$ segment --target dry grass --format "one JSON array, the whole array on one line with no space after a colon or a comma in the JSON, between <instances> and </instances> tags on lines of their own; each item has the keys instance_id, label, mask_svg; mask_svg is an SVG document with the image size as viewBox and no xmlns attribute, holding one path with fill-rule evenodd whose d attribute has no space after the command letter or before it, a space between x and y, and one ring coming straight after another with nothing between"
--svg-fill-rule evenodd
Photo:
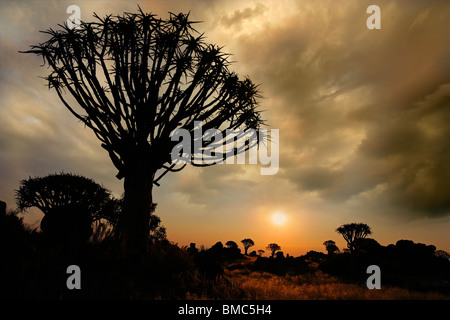
<instances>
[{"instance_id":1,"label":"dry grass","mask_svg":"<svg viewBox=\"0 0 450 320\"><path fill-rule=\"evenodd\" d=\"M252 272L247 269L237 269L232 271L226 270L226 280L216 284L216 288L211 292L202 296L192 295L187 296L188 299L227 299L260 300L337 300L345 299L354 300L391 300L404 299L408 300L423 299L450 299L450 297L438 293L430 292L416 292L401 288L384 286L379 290L370 290L366 287L355 284L345 283L340 282L335 278L318 271L312 274L289 276L284 277L264 272ZM215 295L219 292L219 296Z\"/></svg>"}]
</instances>

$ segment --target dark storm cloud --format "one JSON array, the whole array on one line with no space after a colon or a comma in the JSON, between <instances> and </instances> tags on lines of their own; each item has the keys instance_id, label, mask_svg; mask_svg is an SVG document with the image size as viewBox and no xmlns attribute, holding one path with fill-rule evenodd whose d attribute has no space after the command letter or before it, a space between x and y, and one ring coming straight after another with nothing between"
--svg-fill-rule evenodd
<instances>
[{"instance_id":1,"label":"dark storm cloud","mask_svg":"<svg viewBox=\"0 0 450 320\"><path fill-rule=\"evenodd\" d=\"M379 135L367 140L375 144L385 145L385 147L370 150L364 149L364 142L361 146L361 154L376 151L376 155L385 158L392 158L397 164L396 169L389 178L389 182L386 194L395 204L403 204L412 210L416 209L425 212L428 216L449 214L450 210L450 130L448 124L450 120L450 84L445 84L410 110L411 116L406 114L404 119L398 119L397 130L383 140Z\"/></svg>"},{"instance_id":2,"label":"dark storm cloud","mask_svg":"<svg viewBox=\"0 0 450 320\"><path fill-rule=\"evenodd\" d=\"M296 13L279 25L267 25L261 33L241 36L240 42L247 44L241 48L240 55L262 82L266 95L280 101L272 119L280 126L280 137L290 137L286 147L281 150L281 174L298 186L300 191L315 192L324 199L342 202L378 190L369 196L381 207L385 205L431 217L450 214L450 157L448 121L450 116L449 90L450 86L450 70L448 36L449 4L443 1L423 2L413 1L404 6L397 2L382 5L383 25L382 30L372 32L365 27L365 9L369 4L347 2L338 9L326 6L326 1L313 6L297 2Z\"/></svg>"}]
</instances>

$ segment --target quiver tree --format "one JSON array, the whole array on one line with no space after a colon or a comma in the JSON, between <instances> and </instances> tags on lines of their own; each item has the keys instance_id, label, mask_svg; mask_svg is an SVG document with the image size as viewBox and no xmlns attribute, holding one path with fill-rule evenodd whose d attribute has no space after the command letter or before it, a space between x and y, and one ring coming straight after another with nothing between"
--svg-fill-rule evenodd
<instances>
[{"instance_id":1,"label":"quiver tree","mask_svg":"<svg viewBox=\"0 0 450 320\"><path fill-rule=\"evenodd\" d=\"M16 192L16 202L18 209L22 212L29 208L34 207L39 209L45 214L41 222L41 230L53 238L57 239L76 238L82 240L87 240L90 236L92 232L92 223L96 221L105 220L112 224L116 221L120 213L120 200L114 198L109 191L91 179L79 175L62 173L60 174L51 174L47 176L30 178L21 181L19 189Z\"/></svg>"},{"instance_id":2,"label":"quiver tree","mask_svg":"<svg viewBox=\"0 0 450 320\"><path fill-rule=\"evenodd\" d=\"M335 253L339 253L339 249L336 244L335 241L331 240L328 240L323 243L327 251L330 256L334 254Z\"/></svg>"},{"instance_id":3,"label":"quiver tree","mask_svg":"<svg viewBox=\"0 0 450 320\"><path fill-rule=\"evenodd\" d=\"M178 171L184 168L171 160L171 152L176 143L170 137L176 129L187 129L191 134L194 130L194 121L201 121L204 130L217 129L224 133L226 129L259 129L262 121L257 110L259 94L257 86L249 79L240 80L237 75L229 70L228 54L222 53L222 48L204 42L204 37L195 30L188 14L172 14L165 20L139 10L137 14L125 13L121 16L96 17L96 22L81 22L79 28L70 29L67 25L58 30L43 31L51 37L48 41L31 47L26 53L38 54L52 71L46 78L49 88L55 90L61 101L72 114L95 133L118 171L117 178L124 179L124 198L123 213L117 227L119 238L126 249L144 249L149 229L150 208L153 202L151 189L168 171ZM214 155L224 159L238 152L244 152L254 145L247 143L239 150L225 151ZM208 148L212 142L220 145L220 141L201 141L201 151ZM191 161L193 165L202 166L208 164ZM190 152L189 157L194 159L194 152Z\"/></svg>"},{"instance_id":4,"label":"quiver tree","mask_svg":"<svg viewBox=\"0 0 450 320\"><path fill-rule=\"evenodd\" d=\"M269 244L266 248L266 249L271 251L271 257L274 257L276 252L277 251L281 250L281 248L278 244L274 243Z\"/></svg>"},{"instance_id":5,"label":"quiver tree","mask_svg":"<svg viewBox=\"0 0 450 320\"><path fill-rule=\"evenodd\" d=\"M366 238L368 235L372 234L371 228L367 224L361 223L351 223L349 224L345 224L336 229L336 233L337 232L342 235L344 239L347 243L348 248L352 254L355 251L358 240Z\"/></svg>"},{"instance_id":6,"label":"quiver tree","mask_svg":"<svg viewBox=\"0 0 450 320\"><path fill-rule=\"evenodd\" d=\"M228 247L226 248L233 249L238 249L238 246L236 242L229 240L231 241L227 241L225 245Z\"/></svg>"},{"instance_id":7,"label":"quiver tree","mask_svg":"<svg viewBox=\"0 0 450 320\"><path fill-rule=\"evenodd\" d=\"M248 249L253 246L254 246L254 241L251 239L248 238L241 240L242 245L243 244L245 252L245 255L247 255Z\"/></svg>"}]
</instances>

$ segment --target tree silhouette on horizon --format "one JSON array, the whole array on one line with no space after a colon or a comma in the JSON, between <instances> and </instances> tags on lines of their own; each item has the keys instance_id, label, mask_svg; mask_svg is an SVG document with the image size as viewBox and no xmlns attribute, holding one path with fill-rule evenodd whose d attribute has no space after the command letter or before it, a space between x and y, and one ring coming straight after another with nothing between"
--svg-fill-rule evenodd
<instances>
[{"instance_id":1,"label":"tree silhouette on horizon","mask_svg":"<svg viewBox=\"0 0 450 320\"><path fill-rule=\"evenodd\" d=\"M358 240L366 238L368 235L372 234L371 228L367 224L361 223L348 223L350 224L345 224L336 229L336 233L337 232L342 235L344 239L347 243L348 248L352 254L355 251L356 247L355 245Z\"/></svg>"},{"instance_id":2,"label":"tree silhouette on horizon","mask_svg":"<svg viewBox=\"0 0 450 320\"><path fill-rule=\"evenodd\" d=\"M223 141L206 141L201 139L201 150L211 149L212 143L222 145L226 141L225 129L259 129L263 123L258 110L259 89L248 77L240 81L237 74L229 70L228 54L222 52L222 48L204 42L204 36L195 30L188 14L172 14L165 20L143 12L139 7L139 13L125 13L121 16L108 16L101 18L95 14L96 21L91 23L81 22L79 28L72 29L65 25L59 30L50 29L44 32L50 39L23 52L39 55L52 71L46 78L49 88L54 90L66 108L87 127L92 130L118 170L117 178L124 180L123 211L117 224L116 233L126 252L143 252L149 232L149 220L153 201L152 189L166 173L180 171L186 164L180 165L172 161L171 152L178 142L171 141L171 134L177 129L187 129L194 141L194 121L201 121L204 130L217 129L222 133ZM255 146L259 141L255 144L247 143L237 150L219 152L214 149L218 158L224 159ZM190 162L196 166L207 166L212 164ZM193 151L188 158L196 159ZM75 101L68 99L66 94L72 97Z\"/></svg>"},{"instance_id":3,"label":"tree silhouette on horizon","mask_svg":"<svg viewBox=\"0 0 450 320\"><path fill-rule=\"evenodd\" d=\"M339 252L339 249L336 244L335 241L331 240L328 240L323 243L324 247L325 246L329 256L337 252Z\"/></svg>"},{"instance_id":4,"label":"tree silhouette on horizon","mask_svg":"<svg viewBox=\"0 0 450 320\"><path fill-rule=\"evenodd\" d=\"M248 249L249 248L253 246L254 245L254 241L251 239L247 238L242 240L241 241L242 245L243 243L244 249L244 254L247 255Z\"/></svg>"},{"instance_id":5,"label":"tree silhouette on horizon","mask_svg":"<svg viewBox=\"0 0 450 320\"><path fill-rule=\"evenodd\" d=\"M227 241L225 245L230 249L238 249L238 247L237 243L231 240Z\"/></svg>"},{"instance_id":6,"label":"tree silhouette on horizon","mask_svg":"<svg viewBox=\"0 0 450 320\"><path fill-rule=\"evenodd\" d=\"M271 257L274 257L276 252L277 251L281 250L281 248L278 244L274 243L270 243L266 248L266 249L271 251Z\"/></svg>"}]
</instances>

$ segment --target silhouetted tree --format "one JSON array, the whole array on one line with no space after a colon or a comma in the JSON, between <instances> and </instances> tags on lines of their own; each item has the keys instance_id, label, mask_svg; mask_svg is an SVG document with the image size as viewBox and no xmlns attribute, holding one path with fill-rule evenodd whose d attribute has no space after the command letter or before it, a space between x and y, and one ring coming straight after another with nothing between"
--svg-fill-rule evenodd
<instances>
[{"instance_id":1,"label":"silhouetted tree","mask_svg":"<svg viewBox=\"0 0 450 320\"><path fill-rule=\"evenodd\" d=\"M439 257L446 260L450 260L450 254L447 252L443 250L436 250L435 252L435 256Z\"/></svg>"},{"instance_id":2,"label":"silhouetted tree","mask_svg":"<svg viewBox=\"0 0 450 320\"><path fill-rule=\"evenodd\" d=\"M274 257L276 252L277 251L281 250L281 248L278 244L274 243L272 243L268 245L266 249L270 250L271 252L271 256Z\"/></svg>"},{"instance_id":3,"label":"silhouetted tree","mask_svg":"<svg viewBox=\"0 0 450 320\"><path fill-rule=\"evenodd\" d=\"M335 245L337 244L332 240L328 240L323 243L324 247L325 246L329 256L335 253L339 252L339 248Z\"/></svg>"},{"instance_id":4,"label":"silhouetted tree","mask_svg":"<svg viewBox=\"0 0 450 320\"><path fill-rule=\"evenodd\" d=\"M303 256L304 258L312 261L319 262L323 260L326 256L324 253L312 250L310 250Z\"/></svg>"},{"instance_id":5,"label":"silhouetted tree","mask_svg":"<svg viewBox=\"0 0 450 320\"><path fill-rule=\"evenodd\" d=\"M62 174L51 174L47 176L30 178L21 181L19 189L16 192L16 201L18 209L22 212L31 207L35 207L41 210L44 214L41 224L42 231L57 237L78 237L86 239L91 235L92 231L91 225L93 221L105 219L113 223L116 221L120 211L120 201L112 196L110 191L95 182L91 179L78 175L61 173Z\"/></svg>"},{"instance_id":6,"label":"silhouetted tree","mask_svg":"<svg viewBox=\"0 0 450 320\"><path fill-rule=\"evenodd\" d=\"M258 250L257 251L258 255L260 258L265 251L260 249Z\"/></svg>"},{"instance_id":7,"label":"silhouetted tree","mask_svg":"<svg viewBox=\"0 0 450 320\"><path fill-rule=\"evenodd\" d=\"M154 214L157 204L153 203L151 207L150 222L149 233L149 237L151 241L157 241L166 240L166 228L161 224L161 220L160 217Z\"/></svg>"},{"instance_id":8,"label":"silhouetted tree","mask_svg":"<svg viewBox=\"0 0 450 320\"><path fill-rule=\"evenodd\" d=\"M18 212L17 210L7 210L7 206L6 203L0 200L0 251L3 255L7 251L13 251L16 246L25 240L27 234L31 233L30 229L23 224L23 218L20 218L17 216Z\"/></svg>"},{"instance_id":9,"label":"silhouetted tree","mask_svg":"<svg viewBox=\"0 0 450 320\"><path fill-rule=\"evenodd\" d=\"M199 251L196 247L196 243L190 243L189 249L188 247L187 249L188 253L192 255L197 255Z\"/></svg>"},{"instance_id":10,"label":"silhouetted tree","mask_svg":"<svg viewBox=\"0 0 450 320\"><path fill-rule=\"evenodd\" d=\"M112 210L117 203L112 200L116 200L111 194L111 192L97 183L93 180L79 175L68 173L61 173L59 174L52 174L42 177L30 177L21 181L19 188L16 192L16 202L18 209L22 212L29 208L34 207L38 208L45 214L49 213L53 208L63 206L76 204L86 209L89 213L93 220L104 218L112 220L117 219L116 215L118 214L117 210Z\"/></svg>"},{"instance_id":11,"label":"silhouetted tree","mask_svg":"<svg viewBox=\"0 0 450 320\"><path fill-rule=\"evenodd\" d=\"M352 254L355 249L355 241L359 239L365 238L372 233L371 228L367 224L361 223L351 223L349 224L345 224L336 229L336 233L337 232L342 235L344 239L347 243L348 248Z\"/></svg>"},{"instance_id":12,"label":"silhouetted tree","mask_svg":"<svg viewBox=\"0 0 450 320\"><path fill-rule=\"evenodd\" d=\"M219 250L223 249L223 245L221 241L220 241L216 243L210 248L213 250Z\"/></svg>"},{"instance_id":13,"label":"silhouetted tree","mask_svg":"<svg viewBox=\"0 0 450 320\"><path fill-rule=\"evenodd\" d=\"M1 261L0 266L0 281L3 292L7 293L9 297L13 296L9 290L10 288L13 290L17 289L19 278L23 284L23 276L26 269L32 269L26 267L26 262L30 261L30 257L32 253L31 243L35 232L33 231L23 223L23 218L17 216L18 211L16 210L7 209L6 203L0 200L0 257ZM21 286L19 290L24 290Z\"/></svg>"},{"instance_id":14,"label":"silhouetted tree","mask_svg":"<svg viewBox=\"0 0 450 320\"><path fill-rule=\"evenodd\" d=\"M238 249L238 244L237 246L236 242L229 240L231 241L227 241L226 244L226 246L231 249Z\"/></svg>"},{"instance_id":15,"label":"silhouetted tree","mask_svg":"<svg viewBox=\"0 0 450 320\"><path fill-rule=\"evenodd\" d=\"M229 71L228 54L222 53L222 48L204 42L204 37L193 28L188 14L171 14L167 20L145 13L139 8L139 14L125 13L121 16L96 17L97 21L89 23L81 22L80 27L72 29L63 25L61 30L47 29L50 40L32 47L27 53L39 54L52 71L46 78L49 88L54 89L65 106L76 118L93 131L110 157L118 171L117 178L124 179L124 197L123 212L117 226L117 235L128 252L136 250L142 252L149 232L150 209L153 202L152 189L167 172L181 170L186 164L177 168L177 161L172 162L171 153L178 142L171 140L171 134L178 128L187 129L191 134L192 142L199 143L200 150L193 149L186 159L196 166L206 166L211 164L196 160L195 154L212 147L212 143L220 146L226 141L225 129L258 129L263 122L257 109L259 95L257 86L248 78L240 80L237 74ZM202 121L203 130L218 129L222 134L222 141L206 141L192 134L195 126L193 121ZM257 145L247 143L237 150L215 152L215 157L222 160ZM67 92L76 100L76 104L66 97Z\"/></svg>"},{"instance_id":16,"label":"silhouetted tree","mask_svg":"<svg viewBox=\"0 0 450 320\"><path fill-rule=\"evenodd\" d=\"M251 239L247 238L242 240L241 241L242 245L243 244L245 252L245 255L247 255L248 249L249 248L253 246L254 245L254 241Z\"/></svg>"}]
</instances>

